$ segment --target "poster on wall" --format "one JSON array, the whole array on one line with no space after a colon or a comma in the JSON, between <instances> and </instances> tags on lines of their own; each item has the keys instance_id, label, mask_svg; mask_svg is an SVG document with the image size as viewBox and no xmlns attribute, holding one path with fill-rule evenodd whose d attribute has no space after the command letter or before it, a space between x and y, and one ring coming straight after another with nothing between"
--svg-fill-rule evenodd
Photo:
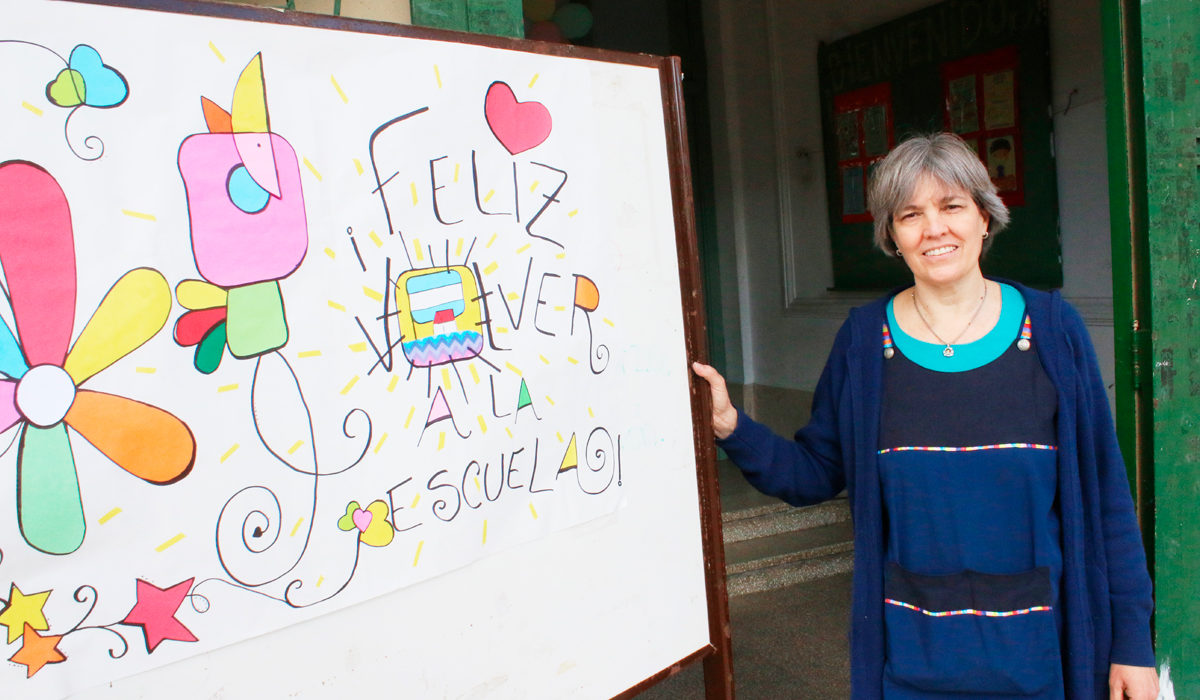
<instances>
[{"instance_id":1,"label":"poster on wall","mask_svg":"<svg viewBox=\"0 0 1200 700\"><path fill-rule=\"evenodd\" d=\"M691 438L691 417L657 406L655 397L688 392L679 313L679 277L661 114L644 115L626 94L659 94L659 71L458 44L63 3L23 2L0 9L0 95L0 452L0 634L4 635L0 687L5 697L57 697L304 621L444 574L486 556L622 509L629 480ZM634 394L656 418L651 430L629 404Z\"/></svg>"}]
</instances>

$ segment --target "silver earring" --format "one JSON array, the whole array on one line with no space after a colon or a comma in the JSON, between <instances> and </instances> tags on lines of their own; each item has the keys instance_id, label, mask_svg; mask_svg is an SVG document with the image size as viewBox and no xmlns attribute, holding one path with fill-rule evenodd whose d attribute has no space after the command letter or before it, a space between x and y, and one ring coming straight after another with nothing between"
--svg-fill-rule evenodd
<instances>
[{"instance_id":1,"label":"silver earring","mask_svg":"<svg viewBox=\"0 0 1200 700\"><path fill-rule=\"evenodd\" d=\"M982 236L983 240L984 239L988 238L989 234L989 231L985 230L985 231Z\"/></svg>"},{"instance_id":2,"label":"silver earring","mask_svg":"<svg viewBox=\"0 0 1200 700\"><path fill-rule=\"evenodd\" d=\"M902 257L903 254L902 253L898 248L895 253L896 257Z\"/></svg>"}]
</instances>

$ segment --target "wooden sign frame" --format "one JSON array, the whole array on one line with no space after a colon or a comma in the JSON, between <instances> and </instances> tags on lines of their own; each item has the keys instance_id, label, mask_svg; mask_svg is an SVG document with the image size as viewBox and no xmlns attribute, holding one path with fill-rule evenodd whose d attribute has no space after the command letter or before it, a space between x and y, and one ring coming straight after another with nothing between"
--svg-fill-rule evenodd
<instances>
[{"instance_id":1,"label":"wooden sign frame","mask_svg":"<svg viewBox=\"0 0 1200 700\"><path fill-rule=\"evenodd\" d=\"M680 61L678 57L660 57L441 30L371 21L273 10L256 7L187 0L69 0L74 3L108 6L407 38L468 44L497 49L652 68L659 71L678 261L685 347L688 360L707 361L704 308L687 140ZM734 683L719 492L715 467L716 452L710 423L711 403L707 385L688 371L693 444L697 472L698 500L707 603L709 643L616 695L621 698L630 698L696 662L703 662L707 699L732 699Z\"/></svg>"}]
</instances>

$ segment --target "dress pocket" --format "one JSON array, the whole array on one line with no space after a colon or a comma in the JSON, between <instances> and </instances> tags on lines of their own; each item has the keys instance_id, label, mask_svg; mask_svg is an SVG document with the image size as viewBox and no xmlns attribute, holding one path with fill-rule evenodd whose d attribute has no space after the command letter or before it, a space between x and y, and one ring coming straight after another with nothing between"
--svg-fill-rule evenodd
<instances>
[{"instance_id":1,"label":"dress pocket","mask_svg":"<svg viewBox=\"0 0 1200 700\"><path fill-rule=\"evenodd\" d=\"M1017 695L1036 695L1062 680L1057 630L1048 569L1044 567L1012 575L996 575L967 570L946 576L926 576L912 573L890 562L885 575L885 619L887 650L886 676L894 683L917 691Z\"/></svg>"}]
</instances>

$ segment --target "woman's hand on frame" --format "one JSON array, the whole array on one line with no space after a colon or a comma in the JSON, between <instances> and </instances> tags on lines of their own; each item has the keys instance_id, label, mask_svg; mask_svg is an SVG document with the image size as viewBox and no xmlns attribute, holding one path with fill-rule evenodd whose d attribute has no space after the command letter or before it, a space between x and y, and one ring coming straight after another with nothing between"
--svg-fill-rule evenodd
<instances>
[{"instance_id":1,"label":"woman's hand on frame","mask_svg":"<svg viewBox=\"0 0 1200 700\"><path fill-rule=\"evenodd\" d=\"M711 366L693 361L692 366L693 371L707 382L711 391L713 415L712 422L714 433L718 439L725 439L736 429L738 416L737 411L732 404L724 378Z\"/></svg>"},{"instance_id":2,"label":"woman's hand on frame","mask_svg":"<svg viewBox=\"0 0 1200 700\"><path fill-rule=\"evenodd\" d=\"M1153 667L1146 667L1111 664L1109 679L1109 700L1156 700L1159 693L1158 679L1156 671Z\"/></svg>"}]
</instances>

